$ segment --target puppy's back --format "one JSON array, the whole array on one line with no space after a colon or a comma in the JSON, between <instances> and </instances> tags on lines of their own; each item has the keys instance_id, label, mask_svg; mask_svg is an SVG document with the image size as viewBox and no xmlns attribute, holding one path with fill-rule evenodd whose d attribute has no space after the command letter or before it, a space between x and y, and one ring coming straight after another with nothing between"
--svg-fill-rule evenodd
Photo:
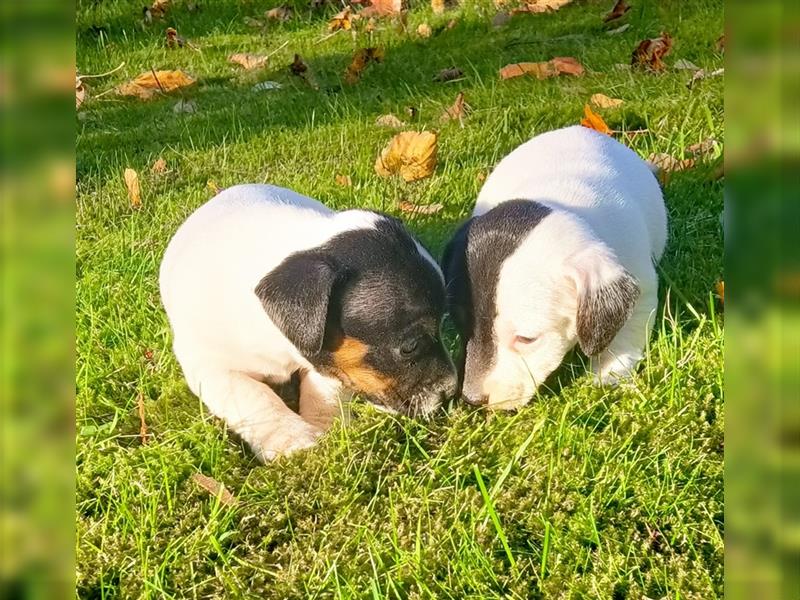
<instances>
[{"instance_id":1,"label":"puppy's back","mask_svg":"<svg viewBox=\"0 0 800 600\"><path fill-rule=\"evenodd\" d=\"M633 151L610 137L581 126L574 126L538 135L520 146L502 160L487 179L479 195L473 215L480 215L503 202L515 199L535 200L550 207L565 209L576 214L589 223L602 239L616 247L616 240L627 238L630 243L638 232L645 237L638 240L655 260L661 257L666 241L666 213L660 188L654 175L646 163Z\"/></svg>"}]
</instances>

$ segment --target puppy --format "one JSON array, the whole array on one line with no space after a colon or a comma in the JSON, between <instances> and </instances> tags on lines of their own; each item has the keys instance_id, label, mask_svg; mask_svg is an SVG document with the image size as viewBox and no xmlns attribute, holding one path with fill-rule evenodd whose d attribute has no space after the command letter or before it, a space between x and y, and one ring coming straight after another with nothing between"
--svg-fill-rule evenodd
<instances>
[{"instance_id":1,"label":"puppy","mask_svg":"<svg viewBox=\"0 0 800 600\"><path fill-rule=\"evenodd\" d=\"M642 356L657 305L658 282L654 264L663 254L667 235L666 212L659 184L650 168L633 151L605 135L577 125L536 136L503 159L487 179L479 195L472 218L459 229L444 252L443 265L447 284L449 309L466 345L462 392L467 402L511 409L525 404L576 343L591 360L597 379L611 383L630 374Z\"/></svg>"},{"instance_id":2,"label":"puppy","mask_svg":"<svg viewBox=\"0 0 800 600\"><path fill-rule=\"evenodd\" d=\"M310 446L340 412L339 402L355 392L386 409L408 415L428 415L457 390L456 370L441 341L440 327L445 307L444 281L438 265L397 220L374 212L357 210L335 213L316 201L285 189L267 185L243 185L229 188L195 211L179 229L167 247L160 271L160 294L174 334L174 350L191 390L202 399L208 408L246 441L262 461ZM290 410L268 385L285 382L300 372L299 415Z\"/></svg>"}]
</instances>

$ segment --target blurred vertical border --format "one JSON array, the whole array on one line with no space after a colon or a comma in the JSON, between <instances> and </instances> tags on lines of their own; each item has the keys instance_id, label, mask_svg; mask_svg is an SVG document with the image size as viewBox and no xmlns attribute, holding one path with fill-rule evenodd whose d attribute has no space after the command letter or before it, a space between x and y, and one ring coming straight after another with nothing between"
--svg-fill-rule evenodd
<instances>
[{"instance_id":1,"label":"blurred vertical border","mask_svg":"<svg viewBox=\"0 0 800 600\"><path fill-rule=\"evenodd\" d=\"M0 167L2 268L1 291L2 322L0 420L0 468L2 472L0 520L0 595L9 598L51 598L74 597L74 380L74 289L75 279L74 158L75 116L72 97L75 76L74 3L62 0L15 0L1 4L2 30L0 37L0 101L2 108L2 162Z\"/></svg>"},{"instance_id":2,"label":"blurred vertical border","mask_svg":"<svg viewBox=\"0 0 800 600\"><path fill-rule=\"evenodd\" d=\"M726 202L725 206L726 336L726 597L737 599L800 599L800 109L800 2L738 1L726 4Z\"/></svg>"}]
</instances>

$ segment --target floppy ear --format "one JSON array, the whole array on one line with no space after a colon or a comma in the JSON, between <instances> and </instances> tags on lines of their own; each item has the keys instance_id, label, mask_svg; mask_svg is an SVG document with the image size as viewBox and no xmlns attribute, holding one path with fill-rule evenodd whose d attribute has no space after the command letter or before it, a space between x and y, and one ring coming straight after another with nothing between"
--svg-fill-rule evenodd
<instances>
[{"instance_id":1,"label":"floppy ear","mask_svg":"<svg viewBox=\"0 0 800 600\"><path fill-rule=\"evenodd\" d=\"M317 353L321 350L325 331L329 301L337 275L335 267L325 256L315 252L299 252L289 256L277 267L260 280L254 291L259 298L268 316L288 339L305 355Z\"/></svg>"},{"instance_id":2,"label":"floppy ear","mask_svg":"<svg viewBox=\"0 0 800 600\"><path fill-rule=\"evenodd\" d=\"M640 293L638 284L631 274L620 265L616 257L606 246L600 246L580 253L573 258L573 276L577 290L577 314L576 323L578 342L581 349L587 356L594 356L606 349L630 316Z\"/></svg>"}]
</instances>

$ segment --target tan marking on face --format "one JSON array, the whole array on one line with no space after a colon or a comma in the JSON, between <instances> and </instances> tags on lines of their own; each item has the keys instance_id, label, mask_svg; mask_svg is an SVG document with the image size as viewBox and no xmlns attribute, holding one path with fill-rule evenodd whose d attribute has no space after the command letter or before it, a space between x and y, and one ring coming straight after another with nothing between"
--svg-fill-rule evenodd
<instances>
[{"instance_id":1,"label":"tan marking on face","mask_svg":"<svg viewBox=\"0 0 800 600\"><path fill-rule=\"evenodd\" d=\"M370 395L377 396L385 395L386 391L394 385L395 381L365 364L364 360L368 351L368 346L357 339L345 337L333 352L334 363L336 367L344 376L345 382L352 388Z\"/></svg>"}]
</instances>

